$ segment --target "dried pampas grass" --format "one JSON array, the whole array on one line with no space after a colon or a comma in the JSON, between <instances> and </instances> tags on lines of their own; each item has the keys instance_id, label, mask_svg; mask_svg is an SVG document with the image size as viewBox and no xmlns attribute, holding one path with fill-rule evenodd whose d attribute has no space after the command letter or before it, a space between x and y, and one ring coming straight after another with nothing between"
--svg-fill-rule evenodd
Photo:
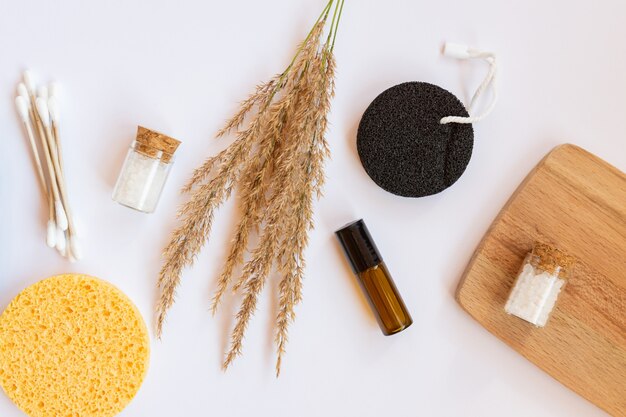
<instances>
[{"instance_id":1,"label":"dried pampas grass","mask_svg":"<svg viewBox=\"0 0 626 417\"><path fill-rule=\"evenodd\" d=\"M164 263L158 279L160 294L157 306L157 334L161 336L167 311L172 306L183 268L190 265L208 239L216 210L237 188L243 213L239 223L212 302L212 309L215 313L229 288L241 292L243 297L232 333L230 347L222 364L225 369L241 354L244 334L257 305L259 295L270 276L279 276L279 299L275 339L277 350L276 372L279 376L288 336L288 326L295 316L295 307L302 299L302 285L305 267L304 253L308 243L308 233L313 227L313 198L320 198L325 179L324 164L330 153L325 137L331 100L334 94L335 61L333 49L344 0L330 0L307 37L300 46L293 60L286 70L258 88L240 107L238 112L219 133L218 138L236 130L236 140L226 149L197 168L183 191L192 195L179 212L180 223L164 252ZM250 247L251 234L258 234L258 245ZM325 38L324 29L330 19L330 28ZM235 273L241 265L241 274L235 278ZM247 253L250 260L243 261Z\"/></svg>"}]
</instances>

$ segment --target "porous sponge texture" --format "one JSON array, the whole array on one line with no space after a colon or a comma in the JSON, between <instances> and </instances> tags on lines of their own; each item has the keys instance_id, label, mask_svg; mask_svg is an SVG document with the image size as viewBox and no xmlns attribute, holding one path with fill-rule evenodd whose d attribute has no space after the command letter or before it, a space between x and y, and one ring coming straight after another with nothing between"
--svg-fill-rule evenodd
<instances>
[{"instance_id":1,"label":"porous sponge texture","mask_svg":"<svg viewBox=\"0 0 626 417\"><path fill-rule=\"evenodd\" d=\"M102 280L85 275L69 274L46 279L27 288L12 301L0 317L0 383L5 392L18 407L31 417L111 417L117 415L135 396L146 375L149 363L149 337L145 323L133 303L118 289Z\"/></svg>"},{"instance_id":2,"label":"porous sponge texture","mask_svg":"<svg viewBox=\"0 0 626 417\"><path fill-rule=\"evenodd\" d=\"M380 94L370 105L365 112L359 126L357 136L357 149L364 169L377 185L394 194L407 197L421 197L436 194L446 189L456 182L466 169L472 155L474 132L471 124L440 124L441 118L448 116L468 116L467 110L455 96L443 88L425 82L408 82L393 87Z\"/></svg>"}]
</instances>

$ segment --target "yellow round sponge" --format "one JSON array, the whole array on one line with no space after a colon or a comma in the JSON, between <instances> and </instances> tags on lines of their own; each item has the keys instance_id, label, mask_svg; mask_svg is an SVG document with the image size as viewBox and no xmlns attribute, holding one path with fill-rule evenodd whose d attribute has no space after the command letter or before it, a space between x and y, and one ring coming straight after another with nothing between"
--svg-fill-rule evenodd
<instances>
[{"instance_id":1,"label":"yellow round sponge","mask_svg":"<svg viewBox=\"0 0 626 417\"><path fill-rule=\"evenodd\" d=\"M12 301L0 317L0 385L16 405L31 417L112 417L119 413L134 397L145 377L149 362L149 339L146 325L133 303L117 288L99 279L83 275L69 274L49 278L27 288Z\"/></svg>"}]
</instances>

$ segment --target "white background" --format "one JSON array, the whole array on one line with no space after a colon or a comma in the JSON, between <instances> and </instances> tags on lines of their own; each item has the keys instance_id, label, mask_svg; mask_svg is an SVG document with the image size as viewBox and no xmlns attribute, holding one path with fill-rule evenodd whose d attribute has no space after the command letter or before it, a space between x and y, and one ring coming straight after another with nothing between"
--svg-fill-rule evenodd
<instances>
[{"instance_id":1,"label":"white background","mask_svg":"<svg viewBox=\"0 0 626 417\"><path fill-rule=\"evenodd\" d=\"M327 167L326 197L316 207L317 226L309 248L304 303L298 308L281 379L274 378L272 285L268 286L245 341L244 356L225 374L219 369L236 303L228 303L217 318L210 317L208 305L236 217L235 204L231 201L218 214L212 238L193 269L186 271L162 341L153 340L151 366L146 382L123 416L356 416L600 416L604 413L552 379L482 328L459 308L452 296L470 256L496 214L529 170L555 145L570 141L626 170L625 118L626 112L626 3L622 0L486 1L347 0L337 45L338 75L329 136L333 156ZM174 227L176 209L183 200L177 192L194 167L229 143L212 139L215 132L256 84L282 70L324 5L325 0L138 1L0 0L0 301L1 309L23 288L47 276L70 271L92 274L116 284L136 302L152 330L156 278L160 265L160 252ZM400 198L378 189L361 168L355 148L355 131L364 109L379 92L398 83L415 79L435 83L464 98L478 84L487 68L481 63L462 65L438 54L444 40L459 41L498 52L501 63L501 100L490 118L475 126L475 149L468 171L453 187L440 195L419 199ZM14 111L13 96L22 68L34 68L44 82L56 78L62 85L62 129L70 195L81 223L86 255L84 261L71 265L44 245L45 214L25 138ZM334 239L333 231L348 221L363 217L367 222L413 316L415 325L397 336L383 337ZM124 155L139 123L184 141L158 211L152 215L138 214L111 201L110 194ZM12 417L22 414L0 393L0 416Z\"/></svg>"}]
</instances>

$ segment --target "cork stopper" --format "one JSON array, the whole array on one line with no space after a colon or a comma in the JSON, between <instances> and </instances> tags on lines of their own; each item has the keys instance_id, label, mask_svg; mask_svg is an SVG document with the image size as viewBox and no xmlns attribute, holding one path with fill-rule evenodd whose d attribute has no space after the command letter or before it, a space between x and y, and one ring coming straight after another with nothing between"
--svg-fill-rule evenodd
<instances>
[{"instance_id":1,"label":"cork stopper","mask_svg":"<svg viewBox=\"0 0 626 417\"><path fill-rule=\"evenodd\" d=\"M165 163L169 163L172 159L177 149L181 142L158 132L139 126L138 126L135 149L136 151L153 158L158 158L161 154L161 160Z\"/></svg>"},{"instance_id":2,"label":"cork stopper","mask_svg":"<svg viewBox=\"0 0 626 417\"><path fill-rule=\"evenodd\" d=\"M562 251L544 243L536 242L531 252L537 263L536 267L552 274L567 276L576 262L576 258L567 254Z\"/></svg>"}]
</instances>

